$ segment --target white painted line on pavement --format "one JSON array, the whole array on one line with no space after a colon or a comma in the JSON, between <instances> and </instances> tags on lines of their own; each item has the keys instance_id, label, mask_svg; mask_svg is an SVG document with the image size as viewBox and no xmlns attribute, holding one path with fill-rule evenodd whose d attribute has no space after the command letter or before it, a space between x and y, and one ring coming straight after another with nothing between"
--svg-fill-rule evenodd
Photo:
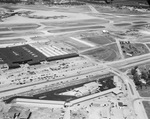
<instances>
[{"instance_id":1,"label":"white painted line on pavement","mask_svg":"<svg viewBox=\"0 0 150 119\"><path fill-rule=\"evenodd\" d=\"M47 57L49 57L49 54L46 52L41 48L39 49L38 50Z\"/></svg>"},{"instance_id":2,"label":"white painted line on pavement","mask_svg":"<svg viewBox=\"0 0 150 119\"><path fill-rule=\"evenodd\" d=\"M49 45L49 49L53 50L56 54L57 52L57 55L63 55L63 53L62 53L56 49L50 46Z\"/></svg>"}]
</instances>

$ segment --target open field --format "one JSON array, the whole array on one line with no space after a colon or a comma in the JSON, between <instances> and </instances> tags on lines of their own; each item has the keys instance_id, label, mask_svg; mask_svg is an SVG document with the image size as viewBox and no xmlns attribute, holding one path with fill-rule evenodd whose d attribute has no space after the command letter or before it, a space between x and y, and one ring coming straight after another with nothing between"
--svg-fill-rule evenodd
<instances>
[{"instance_id":1,"label":"open field","mask_svg":"<svg viewBox=\"0 0 150 119\"><path fill-rule=\"evenodd\" d=\"M39 35L44 34L42 32L34 31L29 31L31 32L27 31L26 32L18 33L0 33L1 38L8 38L13 37L17 37L20 36L18 37L22 36L26 36Z\"/></svg>"},{"instance_id":2,"label":"open field","mask_svg":"<svg viewBox=\"0 0 150 119\"><path fill-rule=\"evenodd\" d=\"M108 38L104 36L94 36L92 37L85 37L80 40L82 40L90 42L95 44L96 45L102 45L106 44L111 43L111 40Z\"/></svg>"},{"instance_id":3,"label":"open field","mask_svg":"<svg viewBox=\"0 0 150 119\"><path fill-rule=\"evenodd\" d=\"M142 55L148 53L149 53L149 49L147 49L147 48L144 44L140 43L131 43L121 42L121 46L123 54L124 54L125 58L129 58L130 57Z\"/></svg>"},{"instance_id":4,"label":"open field","mask_svg":"<svg viewBox=\"0 0 150 119\"><path fill-rule=\"evenodd\" d=\"M150 112L149 114L150 110L150 101L144 101L142 102L146 111L146 113L148 117L148 119L150 119Z\"/></svg>"},{"instance_id":5,"label":"open field","mask_svg":"<svg viewBox=\"0 0 150 119\"><path fill-rule=\"evenodd\" d=\"M0 32L6 31L10 31L10 29L8 28L0 28Z\"/></svg>"},{"instance_id":6,"label":"open field","mask_svg":"<svg viewBox=\"0 0 150 119\"><path fill-rule=\"evenodd\" d=\"M25 39L21 38L18 38L14 39L10 39L0 40L0 44L10 44L21 43L25 43L27 41Z\"/></svg>"},{"instance_id":7,"label":"open field","mask_svg":"<svg viewBox=\"0 0 150 119\"><path fill-rule=\"evenodd\" d=\"M144 86L143 89L139 89L138 91L141 97L150 97L150 85L149 87L148 85L147 90Z\"/></svg>"},{"instance_id":8,"label":"open field","mask_svg":"<svg viewBox=\"0 0 150 119\"><path fill-rule=\"evenodd\" d=\"M20 31L25 30L33 30L38 28L39 26L40 28L40 25L34 24L1 24L0 27L0 32L13 31L18 31L22 30Z\"/></svg>"},{"instance_id":9,"label":"open field","mask_svg":"<svg viewBox=\"0 0 150 119\"><path fill-rule=\"evenodd\" d=\"M130 23L117 23L119 24L114 24L114 26L120 26L118 27L126 26L130 26L132 24Z\"/></svg>"},{"instance_id":10,"label":"open field","mask_svg":"<svg viewBox=\"0 0 150 119\"><path fill-rule=\"evenodd\" d=\"M74 40L67 40L63 42L74 48L78 50L84 50L90 48L90 46L83 44Z\"/></svg>"},{"instance_id":11,"label":"open field","mask_svg":"<svg viewBox=\"0 0 150 119\"><path fill-rule=\"evenodd\" d=\"M149 48L149 46L150 39L149 38L150 36L141 36L143 37L139 37L138 40L140 42L146 43Z\"/></svg>"},{"instance_id":12,"label":"open field","mask_svg":"<svg viewBox=\"0 0 150 119\"><path fill-rule=\"evenodd\" d=\"M86 55L92 58L93 59L101 61L111 61L118 60L120 57L120 55L116 44L114 42L113 44L107 45L103 47L96 48L88 51L83 52L83 53L81 54Z\"/></svg>"},{"instance_id":13,"label":"open field","mask_svg":"<svg viewBox=\"0 0 150 119\"><path fill-rule=\"evenodd\" d=\"M65 28L61 29L63 28L59 29L49 30L48 32L52 33L56 33L69 32L83 30L96 29L102 29L106 27L104 26L99 25L97 26L91 26L81 27L69 28Z\"/></svg>"},{"instance_id":14,"label":"open field","mask_svg":"<svg viewBox=\"0 0 150 119\"><path fill-rule=\"evenodd\" d=\"M92 20L88 19L90 20L81 20L75 21L61 22L45 22L41 23L43 24L48 27L48 26L63 27L76 27L79 26L77 27L82 26L93 25L101 23L102 24L108 23L110 21L99 19L90 19Z\"/></svg>"},{"instance_id":15,"label":"open field","mask_svg":"<svg viewBox=\"0 0 150 119\"><path fill-rule=\"evenodd\" d=\"M145 44L150 48L150 44L149 43ZM149 40L149 39L148 38L148 40Z\"/></svg>"},{"instance_id":16,"label":"open field","mask_svg":"<svg viewBox=\"0 0 150 119\"><path fill-rule=\"evenodd\" d=\"M23 27L35 27L35 28L40 26L38 24L30 23L22 24L24 23L20 24L21 23L15 24L16 23L12 24L8 23L9 24L2 24L1 23L0 28L3 27L7 27L11 28L16 27L22 28Z\"/></svg>"},{"instance_id":17,"label":"open field","mask_svg":"<svg viewBox=\"0 0 150 119\"><path fill-rule=\"evenodd\" d=\"M131 29L142 29L146 26L149 26L149 23L143 23L139 24L135 24L130 26Z\"/></svg>"}]
</instances>

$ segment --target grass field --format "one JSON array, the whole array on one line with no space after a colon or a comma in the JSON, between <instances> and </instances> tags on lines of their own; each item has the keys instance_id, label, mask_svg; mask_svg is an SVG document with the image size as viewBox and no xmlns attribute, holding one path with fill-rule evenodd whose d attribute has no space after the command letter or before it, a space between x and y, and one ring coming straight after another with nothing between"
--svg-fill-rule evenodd
<instances>
[{"instance_id":1,"label":"grass field","mask_svg":"<svg viewBox=\"0 0 150 119\"><path fill-rule=\"evenodd\" d=\"M125 43L120 45L122 46L121 47L125 57L126 58L137 56L142 55L148 53L149 53L149 51L145 45L141 43L128 43L130 44ZM128 53L132 55L132 56L126 54Z\"/></svg>"},{"instance_id":2,"label":"grass field","mask_svg":"<svg viewBox=\"0 0 150 119\"><path fill-rule=\"evenodd\" d=\"M148 22L145 21L135 21L131 23L138 24L143 24Z\"/></svg>"},{"instance_id":3,"label":"grass field","mask_svg":"<svg viewBox=\"0 0 150 119\"><path fill-rule=\"evenodd\" d=\"M41 22L43 25L48 26L63 27L68 27L83 26L90 25L101 24L108 23L108 21L106 20L98 19L94 19L90 20L91 19L87 20L81 20L75 21L61 22Z\"/></svg>"},{"instance_id":4,"label":"grass field","mask_svg":"<svg viewBox=\"0 0 150 119\"><path fill-rule=\"evenodd\" d=\"M100 49L96 51L92 51L88 53L89 56L93 58L98 60L102 60L107 59L107 57L113 52L108 49Z\"/></svg>"},{"instance_id":5,"label":"grass field","mask_svg":"<svg viewBox=\"0 0 150 119\"><path fill-rule=\"evenodd\" d=\"M0 28L3 27L10 27L8 28L15 27L20 27L18 28L23 27L39 27L39 25L37 24L31 23L27 23L25 24L2 24L1 23Z\"/></svg>"},{"instance_id":6,"label":"grass field","mask_svg":"<svg viewBox=\"0 0 150 119\"><path fill-rule=\"evenodd\" d=\"M145 44L150 48L150 44L149 43ZM150 39L146 39L149 41L150 41Z\"/></svg>"},{"instance_id":7,"label":"grass field","mask_svg":"<svg viewBox=\"0 0 150 119\"><path fill-rule=\"evenodd\" d=\"M78 50L84 50L90 48L90 46L84 44L74 40L70 39L63 41L65 43L77 49Z\"/></svg>"},{"instance_id":8,"label":"grass field","mask_svg":"<svg viewBox=\"0 0 150 119\"><path fill-rule=\"evenodd\" d=\"M137 24L131 25L131 29L142 29L147 25L149 24L147 23L140 23L142 24Z\"/></svg>"},{"instance_id":9,"label":"grass field","mask_svg":"<svg viewBox=\"0 0 150 119\"><path fill-rule=\"evenodd\" d=\"M0 44L8 44L19 43L26 42L26 40L22 38L17 38L15 39L10 39L0 40Z\"/></svg>"},{"instance_id":10,"label":"grass field","mask_svg":"<svg viewBox=\"0 0 150 119\"><path fill-rule=\"evenodd\" d=\"M40 25L34 24L1 24L0 27L0 32L7 31L11 31L14 30L12 31L20 30L18 31L23 30L28 30L35 29L39 27L40 27Z\"/></svg>"},{"instance_id":11,"label":"grass field","mask_svg":"<svg viewBox=\"0 0 150 119\"><path fill-rule=\"evenodd\" d=\"M93 59L101 61L101 60L104 61L111 61L115 60L116 56L116 54L113 50L107 49L103 49L99 50L92 52L88 54L92 59L93 57Z\"/></svg>"},{"instance_id":12,"label":"grass field","mask_svg":"<svg viewBox=\"0 0 150 119\"><path fill-rule=\"evenodd\" d=\"M110 52L113 52L110 54L109 55L106 59L103 60L108 61L112 61L117 59L118 58L116 52L114 50Z\"/></svg>"},{"instance_id":13,"label":"grass field","mask_svg":"<svg viewBox=\"0 0 150 119\"><path fill-rule=\"evenodd\" d=\"M128 26L132 24L130 23L117 23L119 24L114 24L114 26L122 27L123 26Z\"/></svg>"},{"instance_id":14,"label":"grass field","mask_svg":"<svg viewBox=\"0 0 150 119\"><path fill-rule=\"evenodd\" d=\"M26 26L28 27L18 27L10 28L14 31L19 30L31 30L32 28L32 30L37 28L39 27Z\"/></svg>"},{"instance_id":15,"label":"grass field","mask_svg":"<svg viewBox=\"0 0 150 119\"><path fill-rule=\"evenodd\" d=\"M149 87L148 85L147 90L144 86L143 89L139 89L138 91L141 97L150 97L150 85Z\"/></svg>"},{"instance_id":16,"label":"grass field","mask_svg":"<svg viewBox=\"0 0 150 119\"><path fill-rule=\"evenodd\" d=\"M32 31L29 32L28 30L27 32L17 33L0 33L0 37L2 38L13 37L24 36L37 35L44 34L41 32L36 31L38 32L34 31L30 32Z\"/></svg>"},{"instance_id":17,"label":"grass field","mask_svg":"<svg viewBox=\"0 0 150 119\"><path fill-rule=\"evenodd\" d=\"M103 36L95 36L91 37L88 37L82 38L82 40L87 41L94 43L98 45L102 45L106 44L111 43L111 42L112 41L107 38Z\"/></svg>"},{"instance_id":18,"label":"grass field","mask_svg":"<svg viewBox=\"0 0 150 119\"><path fill-rule=\"evenodd\" d=\"M142 102L146 111L146 113L148 117L148 119L150 119L150 101L144 101Z\"/></svg>"},{"instance_id":19,"label":"grass field","mask_svg":"<svg viewBox=\"0 0 150 119\"><path fill-rule=\"evenodd\" d=\"M94 29L101 29L106 27L104 26L96 25L98 26L90 26L86 27L88 26L84 27L80 27L70 28L65 28L61 29L63 28L59 29L49 30L48 32L52 33L56 33L69 32L81 30L85 30Z\"/></svg>"},{"instance_id":20,"label":"grass field","mask_svg":"<svg viewBox=\"0 0 150 119\"><path fill-rule=\"evenodd\" d=\"M149 51L145 45L141 43L135 43L135 47L136 47L142 51L142 49L144 53L149 53Z\"/></svg>"},{"instance_id":21,"label":"grass field","mask_svg":"<svg viewBox=\"0 0 150 119\"><path fill-rule=\"evenodd\" d=\"M10 31L10 29L3 27L1 27L0 30L0 32L6 31Z\"/></svg>"},{"instance_id":22,"label":"grass field","mask_svg":"<svg viewBox=\"0 0 150 119\"><path fill-rule=\"evenodd\" d=\"M81 54L86 55L96 60L98 60L102 61L100 60L105 61L113 61L119 59L120 57L118 49L115 43L113 44L111 44L104 47L95 48L95 49L87 51Z\"/></svg>"},{"instance_id":23,"label":"grass field","mask_svg":"<svg viewBox=\"0 0 150 119\"><path fill-rule=\"evenodd\" d=\"M141 37L140 37L136 40L139 42L145 42L143 43L147 42L150 42L150 36L143 36ZM150 44L148 43L147 44L147 45L150 49Z\"/></svg>"}]
</instances>

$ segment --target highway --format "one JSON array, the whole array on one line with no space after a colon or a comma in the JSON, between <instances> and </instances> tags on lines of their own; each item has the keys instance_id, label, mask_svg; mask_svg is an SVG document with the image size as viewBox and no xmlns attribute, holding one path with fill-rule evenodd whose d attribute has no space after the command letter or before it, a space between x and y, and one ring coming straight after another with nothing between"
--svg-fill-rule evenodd
<instances>
[{"instance_id":1,"label":"highway","mask_svg":"<svg viewBox=\"0 0 150 119\"><path fill-rule=\"evenodd\" d=\"M109 64L110 66L108 66L107 67L108 63L105 67L100 65L96 66L94 69L90 70L89 68L81 74L80 75L78 74L75 76L71 76L65 79L63 78L61 79L48 82L45 82L37 84L33 84L29 86L28 85L26 86L16 88L12 90L11 89L6 91L7 93L5 94L5 91L0 93L4 95L8 95L8 93L13 92L13 93L17 91L15 90L19 90L21 92L26 90L23 90L27 88L27 90L26 91L30 89L30 90L35 86L39 88L40 87L51 83L58 82L66 80L71 80L71 79L76 77L80 77L79 79L83 79L81 77L84 77L88 75L93 75L94 73L97 74L101 74L102 72L100 71L110 72L108 71L115 73L115 74L120 76L123 80L123 82L127 85L128 93L128 97L129 99L132 103L132 105L135 111L135 115L139 116L138 117L137 119L141 119L139 118L144 117L143 119L148 119L145 112L143 105L139 103L137 103L136 99L142 99L139 95L136 89L135 90L135 86L132 81L132 80L129 79L125 74L118 70L119 69L128 68L126 67L134 66L136 64L148 62L148 61L150 58L150 54L146 54L146 55L135 57L123 60L110 63ZM73 105L81 101L83 100L77 100L77 102L76 101L70 102L72 103L68 105ZM98 94L92 96L96 97L100 94L96 95ZM91 96L89 96L89 100L90 99L91 99ZM116 68L111 68L110 65L111 66ZM147 98L143 98L143 100L145 99ZM84 99L87 100L88 100L88 99ZM139 108L140 106L140 110ZM149 98L148 99L149 101Z\"/></svg>"},{"instance_id":2,"label":"highway","mask_svg":"<svg viewBox=\"0 0 150 119\"><path fill-rule=\"evenodd\" d=\"M37 89L47 86L45 85L49 85L55 83L63 82L72 80L77 78L78 77L77 81L78 80L80 80L87 77L87 76L91 76L91 80L92 78L92 76L100 74L106 74L104 73L109 72L107 68L105 67L106 68L102 67L93 67L90 71L88 67L88 70L84 71L79 75L78 73L75 75L74 76L72 75L65 78L61 78L49 81L38 82L25 85L14 87L16 88L10 88L6 90L0 91L1 95L1 97L4 97L10 95L15 95L17 91L17 93L22 93L28 91L32 89Z\"/></svg>"},{"instance_id":3,"label":"highway","mask_svg":"<svg viewBox=\"0 0 150 119\"><path fill-rule=\"evenodd\" d=\"M121 78L122 76L122 78L124 82L127 86L128 92L128 96L127 96L129 100L130 100L132 105L131 106L134 110L135 114L136 115L134 115L136 119L148 119L148 118L143 105L141 101L146 100L146 101L150 101L150 98L141 97L135 87L135 85L133 81L133 80L130 79L127 75L120 71L116 69L112 68L114 72L115 71Z\"/></svg>"},{"instance_id":4,"label":"highway","mask_svg":"<svg viewBox=\"0 0 150 119\"><path fill-rule=\"evenodd\" d=\"M113 68L108 67L104 70L109 70L111 71L120 77L121 77L122 80L125 85L126 83L127 88L127 92L123 92L128 94L127 97L130 103L131 101L132 105L130 105L135 111L135 115L133 115L137 118L135 119L141 119L142 116L142 119L148 119L143 106L141 102L140 104L139 101L148 100L149 102L150 98L144 98L140 97L136 89L135 90L135 86L132 80L131 80L123 73L118 70ZM62 104L65 104L67 106L71 106L75 104L80 103L84 101L89 100L93 98L95 98L101 95L106 94L107 90L106 92L102 92L98 93L75 100L72 101L67 103L62 102ZM17 104L21 104L36 105L36 104L38 100L32 100L21 99L21 101L17 99L16 102ZM40 105L42 106L46 106L46 107L52 102L50 101L41 101L43 102L38 101L40 102L39 107ZM115 91L115 89L111 89L113 90L108 90L108 92ZM59 103L58 105L56 101L56 106L59 106ZM45 105L48 104L47 106Z\"/></svg>"},{"instance_id":5,"label":"highway","mask_svg":"<svg viewBox=\"0 0 150 119\"><path fill-rule=\"evenodd\" d=\"M146 54L144 55L135 57L123 60L111 62L110 63L106 63L106 67L104 67L102 68L100 64L99 66L94 68L94 66L91 71L90 67L88 68L87 69L87 70L82 72L80 75L81 76L83 76L89 74L89 73L92 74L95 72L98 72L99 70L103 71L101 70L109 70L106 68L111 67L112 67L116 69L122 69L137 65L147 62L149 62L150 60L150 54ZM7 90L0 91L1 94L2 92L4 96L4 92L13 92L14 94L15 90L19 90L21 91L22 89L22 92L24 88L25 90L26 91L33 88L38 87L42 86L40 85L45 85L49 83L52 83L57 82L62 80L63 81L67 80L71 78L79 76L79 74L75 74L77 75L72 76L74 75L71 75L68 77L65 78L67 79L61 78L57 80L53 80L48 82L47 81L43 82L32 83L27 85L23 85L20 87L18 86L14 88L11 88Z\"/></svg>"},{"instance_id":6,"label":"highway","mask_svg":"<svg viewBox=\"0 0 150 119\"><path fill-rule=\"evenodd\" d=\"M109 62L105 64L109 66L120 70L120 69L124 69L138 65L145 63L146 63L150 62L150 53L148 54L146 54L142 55L129 58L117 61Z\"/></svg>"}]
</instances>

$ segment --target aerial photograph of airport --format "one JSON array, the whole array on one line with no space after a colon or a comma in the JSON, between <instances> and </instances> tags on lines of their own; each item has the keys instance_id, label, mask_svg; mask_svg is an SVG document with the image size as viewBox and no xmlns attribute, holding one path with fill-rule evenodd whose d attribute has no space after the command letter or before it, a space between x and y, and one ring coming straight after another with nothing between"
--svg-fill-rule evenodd
<instances>
[{"instance_id":1,"label":"aerial photograph of airport","mask_svg":"<svg viewBox=\"0 0 150 119\"><path fill-rule=\"evenodd\" d=\"M150 0L0 0L0 119L150 119Z\"/></svg>"}]
</instances>

